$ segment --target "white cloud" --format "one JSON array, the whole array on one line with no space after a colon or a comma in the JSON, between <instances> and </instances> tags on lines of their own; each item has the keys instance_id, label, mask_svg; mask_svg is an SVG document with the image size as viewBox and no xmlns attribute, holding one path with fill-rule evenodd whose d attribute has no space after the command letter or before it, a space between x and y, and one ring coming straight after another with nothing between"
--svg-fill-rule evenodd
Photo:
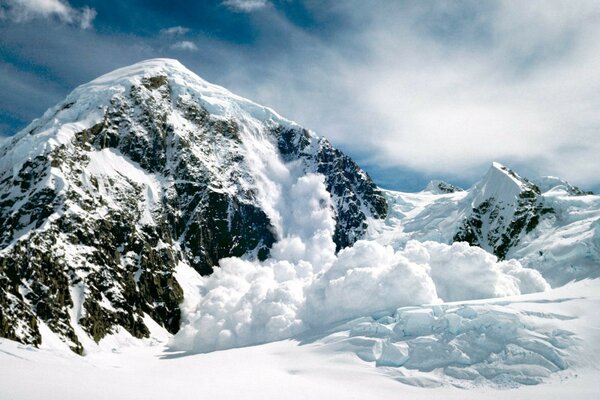
<instances>
[{"instance_id":1,"label":"white cloud","mask_svg":"<svg viewBox=\"0 0 600 400\"><path fill-rule=\"evenodd\" d=\"M171 35L173 36L184 35L190 31L190 29L186 27L180 26L172 26L174 27L164 28L166 29L161 29L160 33L164 35Z\"/></svg>"},{"instance_id":2,"label":"white cloud","mask_svg":"<svg viewBox=\"0 0 600 400\"><path fill-rule=\"evenodd\" d=\"M244 72L232 71L231 86L246 82L241 91L246 95L275 108L280 112L330 138L337 146L371 157L360 161L373 165L408 168L436 176L442 175L471 180L478 177L492 160L525 167L530 172L560 176L582 186L599 185L600 123L600 58L600 3L587 1L542 3L537 1L487 3L419 3L379 2L377 7L360 2L338 3L334 6L316 6L311 11L326 16L333 14L344 23L345 31L323 37L308 33L281 18L270 22L287 31L290 44L280 57L270 51L269 75L257 85L257 71Z\"/></svg>"},{"instance_id":3,"label":"white cloud","mask_svg":"<svg viewBox=\"0 0 600 400\"><path fill-rule=\"evenodd\" d=\"M244 12L248 13L264 8L268 4L267 0L226 0L221 3L231 10L235 12Z\"/></svg>"},{"instance_id":4,"label":"white cloud","mask_svg":"<svg viewBox=\"0 0 600 400\"><path fill-rule=\"evenodd\" d=\"M171 48L175 50L190 51L196 51L199 49L198 48L195 43L194 43L190 41L179 41L170 46L172 47Z\"/></svg>"},{"instance_id":5,"label":"white cloud","mask_svg":"<svg viewBox=\"0 0 600 400\"><path fill-rule=\"evenodd\" d=\"M317 22L307 31L291 23L276 8L268 6L258 22L256 41L248 47L209 37L194 37L193 45L203 50L185 54L186 65L206 78L248 98L272 107L282 114L331 139L336 146L352 154L367 170L374 165L422 171L432 176L471 181L481 176L492 160L498 160L524 172L560 176L584 188L600 185L599 131L600 127L600 59L600 2L474 2L469 4L449 2L368 2L347 0L343 2L305 3ZM82 36L44 40L58 54L68 48L73 60L83 52L93 52L95 60L78 63L72 74L90 71L86 79L137 59L156 56L152 49L168 46L167 37L158 38L156 43L144 42L145 50L133 52L123 37ZM56 71L64 67L63 54L51 63ZM322 21L328 21L326 34L319 33ZM29 41L22 39L18 45L27 50ZM32 53L40 61L46 53ZM41 33L29 33L41 41Z\"/></svg>"},{"instance_id":6,"label":"white cloud","mask_svg":"<svg viewBox=\"0 0 600 400\"><path fill-rule=\"evenodd\" d=\"M62 22L79 26L82 29L87 29L92 26L92 22L96 15L96 11L93 8L85 7L78 9L73 8L67 1L61 0L5 0L3 8L0 11L0 19L9 19L18 22L26 22L38 18L56 18Z\"/></svg>"},{"instance_id":7,"label":"white cloud","mask_svg":"<svg viewBox=\"0 0 600 400\"><path fill-rule=\"evenodd\" d=\"M88 29L92 27L92 23L95 17L96 17L96 10L88 7L84 7L81 11L81 13L79 19L79 23L81 28L84 29Z\"/></svg>"},{"instance_id":8,"label":"white cloud","mask_svg":"<svg viewBox=\"0 0 600 400\"><path fill-rule=\"evenodd\" d=\"M600 50L595 39L600 34L600 30L591 24L600 22L597 8L570 12L556 4L552 7L536 7L503 3L484 28L494 38L480 47L479 43L464 45L447 44L444 37L432 37L401 29L395 34L377 29L370 31L373 59L367 66L351 66L346 82L349 91L359 95L364 108L372 111L379 134L373 150L380 163L405 166L432 173L442 173L448 170L465 172L457 174L465 176L479 165L498 159L521 164L536 163L540 172L556 174L582 182L591 182L599 160L591 154L600 152L600 142L591 136L590 128L600 129L600 116L595 112L600 106L600 77L596 72L600 64L596 56ZM564 150L573 146L582 150L567 154Z\"/></svg>"}]
</instances>

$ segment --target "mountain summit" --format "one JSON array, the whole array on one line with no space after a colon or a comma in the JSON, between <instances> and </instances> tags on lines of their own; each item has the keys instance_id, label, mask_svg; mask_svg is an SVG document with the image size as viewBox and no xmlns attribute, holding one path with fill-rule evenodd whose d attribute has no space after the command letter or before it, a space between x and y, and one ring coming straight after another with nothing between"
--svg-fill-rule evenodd
<instances>
[{"instance_id":1,"label":"mountain summit","mask_svg":"<svg viewBox=\"0 0 600 400\"><path fill-rule=\"evenodd\" d=\"M523 234L531 232L538 224L542 215L554 211L550 208L545 208L538 198L541 194L540 189L534 184L498 162L494 162L483 179L478 182L472 190L468 199L471 203L472 211L470 215L464 219L462 225L454 238L455 241L465 241L471 244L480 246L501 258L505 258L508 252L520 239Z\"/></svg>"},{"instance_id":2,"label":"mountain summit","mask_svg":"<svg viewBox=\"0 0 600 400\"><path fill-rule=\"evenodd\" d=\"M202 275L210 274L220 259L230 256L265 259L275 241L290 234L282 222L295 199L289 197L290 188L300 177L314 173L323 174L335 217L335 231L333 239L338 249L351 245L365 234L368 219L381 219L387 215L387 204L380 190L363 170L326 140L266 108L205 81L173 59L153 59L114 71L75 89L69 96L0 147L0 279L0 336L37 345L46 331L56 335L79 354L90 337L97 341L121 327L136 337L147 337L149 318L173 333L179 330L183 292L177 277L178 267L190 266Z\"/></svg>"}]
</instances>

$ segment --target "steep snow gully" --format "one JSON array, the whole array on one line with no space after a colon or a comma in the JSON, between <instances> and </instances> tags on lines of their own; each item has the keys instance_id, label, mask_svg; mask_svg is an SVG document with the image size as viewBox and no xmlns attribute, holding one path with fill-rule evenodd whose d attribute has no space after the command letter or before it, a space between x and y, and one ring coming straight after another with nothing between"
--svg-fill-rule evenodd
<instances>
[{"instance_id":1,"label":"steep snow gully","mask_svg":"<svg viewBox=\"0 0 600 400\"><path fill-rule=\"evenodd\" d=\"M495 162L483 179L467 190L436 180L417 194L378 189L365 172L325 140L272 111L205 81L174 60L154 59L115 71L80 87L13 138L0 144L0 251L0 321L2 337L0 364L14 366L8 374L0 374L0 394L14 398L31 398L47 389L74 399L80 389L62 390L40 376L68 374L76 380L115 379L111 368L134 368L144 386L164 367L186 379L210 373L216 361L230 365L229 376L244 375L249 363L229 363L225 360L252 355L258 370L280 357L272 374L294 388L300 376L322 398L344 369L355 381L329 398L365 397L367 386L379 385L382 397L392 397L397 389L418 397L415 387L471 389L472 397L483 397L480 387L519 388L524 397L532 393L523 387L536 384L554 392L558 382L573 382L581 399L593 392L589 385L598 371L599 319L591 310L599 305L600 247L600 198L551 176L530 180ZM278 386L277 378L259 377L239 382L258 397L271 393L257 384ZM163 390L150 383L139 391L147 398L159 398ZM179 388L182 398L208 389L196 383ZM31 388L10 386L9 380L21 381L27 373L37 381ZM458 394L450 389L437 393L452 398ZM292 368L294 357L302 367ZM134 393L124 386L120 394ZM312 377L310 369L324 372Z\"/></svg>"}]
</instances>

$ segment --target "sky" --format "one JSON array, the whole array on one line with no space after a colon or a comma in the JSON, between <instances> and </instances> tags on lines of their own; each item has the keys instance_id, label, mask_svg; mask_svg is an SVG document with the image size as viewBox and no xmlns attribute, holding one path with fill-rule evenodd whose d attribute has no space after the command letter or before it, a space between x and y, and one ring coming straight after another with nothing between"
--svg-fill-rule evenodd
<instances>
[{"instance_id":1,"label":"sky","mask_svg":"<svg viewBox=\"0 0 600 400\"><path fill-rule=\"evenodd\" d=\"M171 0L0 0L0 138L11 136L78 86L114 69L155 57L175 58L203 78L266 106L329 139L334 145L354 158L382 187L415 192L423 188L430 179L443 179L467 188L485 173L493 160L503 163L525 176L555 175L585 189L600 190L600 1L416 1L217 0L195 1Z\"/></svg>"}]
</instances>

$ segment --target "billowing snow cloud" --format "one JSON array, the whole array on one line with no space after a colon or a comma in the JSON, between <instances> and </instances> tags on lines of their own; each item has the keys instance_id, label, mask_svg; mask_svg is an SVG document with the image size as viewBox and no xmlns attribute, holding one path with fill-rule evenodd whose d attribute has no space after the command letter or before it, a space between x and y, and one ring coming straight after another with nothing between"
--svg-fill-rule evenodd
<instances>
[{"instance_id":1,"label":"billowing snow cloud","mask_svg":"<svg viewBox=\"0 0 600 400\"><path fill-rule=\"evenodd\" d=\"M273 247L271 258L263 262L233 258L223 259L213 275L203 278L198 289L200 297L198 304L184 316L184 325L172 342L173 348L202 352L261 343L290 337L300 333L383 311L392 311L402 306L514 295L545 290L550 287L537 271L525 269L515 260L498 262L495 256L465 243L446 244L411 241L400 251L373 241L360 241L336 255L332 237L335 227L330 199L321 175L309 174L296 179L281 198L288 206L289 214L280 216L280 239Z\"/></svg>"},{"instance_id":2,"label":"billowing snow cloud","mask_svg":"<svg viewBox=\"0 0 600 400\"><path fill-rule=\"evenodd\" d=\"M9 19L18 22L24 22L39 18L56 18L62 22L70 24L77 25L82 29L87 29L92 26L92 22L96 15L96 11L92 8L88 7L84 7L80 9L73 8L67 1L61 0L6 0L4 5L0 5L0 19Z\"/></svg>"}]
</instances>

